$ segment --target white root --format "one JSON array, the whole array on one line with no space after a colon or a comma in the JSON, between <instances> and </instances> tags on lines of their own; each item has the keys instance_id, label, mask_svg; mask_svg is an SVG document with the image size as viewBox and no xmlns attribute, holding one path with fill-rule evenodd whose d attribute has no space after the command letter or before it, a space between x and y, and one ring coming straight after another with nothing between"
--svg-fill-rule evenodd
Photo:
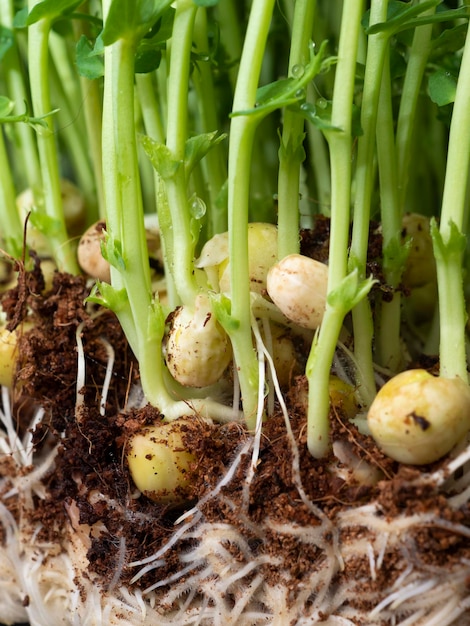
<instances>
[{"instance_id":1,"label":"white root","mask_svg":"<svg viewBox=\"0 0 470 626\"><path fill-rule=\"evenodd\" d=\"M294 460L294 478L299 497L311 513L313 523L306 527L290 523L280 524L268 518L255 525L248 518L247 513L224 495L224 487L231 482L246 455L250 453L253 468L257 459L256 437L250 437L242 444L229 469L212 491L176 521L173 536L158 551L135 563L127 563L125 540L119 542L115 571L109 589L103 588L88 570L85 545L71 523L62 544L42 544L37 540L39 527L29 522L26 514L15 520L5 506L9 497L32 502L32 494L42 494L41 478L53 463L53 456L33 454L30 435L21 440L16 435L6 389L2 394L0 453L8 456L22 480L0 479L1 500L0 518L7 540L0 549L0 614L10 621L29 620L32 625L47 624L69 626L145 626L157 623L162 625L237 626L269 625L368 626L388 624L396 626L456 626L462 624L470 606L467 584L470 562L465 560L451 564L445 571L430 570L419 561L414 543L417 531L427 528L442 528L451 535L470 538L470 528L441 518L438 511L412 514L402 513L392 518L383 515L377 502L341 511L333 523L308 497L300 481L299 454L277 378L273 375L272 380L285 420L287 433ZM236 527L224 522L208 522L202 512L209 499L224 499L224 505L238 512L247 529L261 544L267 544L272 533L316 550L321 554L295 592L281 558L255 548ZM467 503L470 480L470 445L466 446L441 469L433 473L423 473L409 485L432 486L457 507ZM163 568L182 542L187 547L179 553L179 568L166 579L158 579L144 591L119 585L122 567L135 567L134 582L150 572ZM387 571L390 559L396 572L383 592L368 590L363 578L357 580L347 574L362 562L372 581ZM273 368L272 358L254 324L258 347L269 367ZM110 500L108 504L124 517L129 514L121 504ZM265 577L266 568L279 573L275 584ZM104 498L104 494L94 493L89 498ZM29 596L29 605L23 607L25 596ZM458 469L462 473L456 478L452 475ZM233 549L240 557L233 559Z\"/></svg>"}]
</instances>

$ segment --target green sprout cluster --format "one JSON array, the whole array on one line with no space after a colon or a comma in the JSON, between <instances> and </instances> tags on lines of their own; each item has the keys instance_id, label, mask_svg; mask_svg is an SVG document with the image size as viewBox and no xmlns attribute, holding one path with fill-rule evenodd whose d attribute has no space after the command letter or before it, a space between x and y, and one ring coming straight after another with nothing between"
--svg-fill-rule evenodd
<instances>
[{"instance_id":1,"label":"green sprout cluster","mask_svg":"<svg viewBox=\"0 0 470 626\"><path fill-rule=\"evenodd\" d=\"M323 457L329 450L329 378L336 351L347 333L353 386L365 412L377 393L376 368L390 376L406 368L408 356L403 327L411 290L404 278L415 240L404 235L404 215L415 212L428 220L433 252L418 263L436 265L438 291L425 324L415 323L420 351L439 355L441 377L467 380L466 285L470 141L470 60L469 9L459 2L432 0L323 0L173 0L51 0L20 2L0 0L0 244L6 259L22 257L25 225L16 208L16 195L27 187L34 192L29 224L46 237L59 270L77 274L76 239L66 221L60 179L70 177L81 190L86 202L85 226L100 220L106 223L101 253L111 266L111 283L97 281L88 299L114 311L137 359L144 396L170 421L191 411L218 420L244 419L249 430L255 428L265 392L253 335L260 299L254 299L250 276L249 223L268 223L277 225L277 261L300 252L300 229L311 228L320 214L328 217L330 229L326 305L322 324L311 336L311 347L305 369L308 385L307 446L314 457ZM187 389L169 376L164 351L167 315L181 306L192 312L203 293L211 313L229 337L240 388L241 406L230 406L212 397L212 389ZM230 291L218 292L196 261L206 243L226 232ZM147 216L157 216L165 269L166 299L152 285L145 227ZM379 287L368 262L372 230L380 231ZM259 294L269 312L273 306L265 294Z\"/></svg>"}]
</instances>

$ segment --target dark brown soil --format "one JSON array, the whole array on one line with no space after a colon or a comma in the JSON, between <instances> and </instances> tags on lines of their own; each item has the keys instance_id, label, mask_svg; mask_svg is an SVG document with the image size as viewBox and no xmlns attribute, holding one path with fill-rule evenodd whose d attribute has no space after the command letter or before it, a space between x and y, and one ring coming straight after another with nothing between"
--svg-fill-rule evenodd
<instances>
[{"instance_id":1,"label":"dark brown soil","mask_svg":"<svg viewBox=\"0 0 470 626\"><path fill-rule=\"evenodd\" d=\"M173 508L153 502L145 496L131 497L135 490L126 465L126 442L134 430L161 418L153 407L124 411L129 391L138 381L138 367L113 313L84 304L89 291L84 278L57 273L51 291L44 293L39 264L31 274L20 271L18 287L3 296L3 304L12 328L21 324L26 308L30 310L35 322L33 330L25 330L20 343L14 406L15 417L19 431L26 429L35 405L45 407L45 416L33 435L37 448L61 441L54 471L46 479L48 498L36 502L35 517L42 522L42 539L62 542L69 519L68 510L73 502L78 507L80 524L103 523L107 531L90 540L88 555L91 570L99 574L104 585L114 576L120 536L126 539L126 563L141 559L155 552L173 532L173 523L186 507ZM413 486L413 478L428 467L419 470L397 464L384 456L369 437L364 437L344 416L341 405L332 409L332 438L349 442L357 456L380 470L382 479L373 486L360 484L351 477L342 478L330 469L339 463L332 455L319 461L307 453L304 408L299 401L306 384L304 377L296 377L287 396L289 417L300 455L301 480L307 496L333 522L342 511L376 500L380 503L383 516L390 518L402 512L438 511L442 518L470 526L469 506L459 510L451 509L435 487ZM283 569L290 573L291 585L300 585L321 555L316 547L291 537L272 535L269 542L258 540L256 526L268 517L276 522L297 524L303 528L320 523L312 511L302 502L292 474L292 452L281 411L277 409L264 425L258 464L250 490L249 509L242 514L243 483L250 460L248 456L240 465L236 476L222 490L223 497L211 499L200 507L207 521L224 521L238 527L254 552L268 550L282 559ZM240 424L214 425L195 419L194 426L186 428L185 441L196 460L192 469L192 490L186 508L202 498L221 480L249 433ZM468 540L441 529L422 528L415 540L419 559L429 567L446 567L455 559L470 558ZM102 336L113 346L116 357L105 415L100 415L98 406L107 360ZM83 398L82 409L76 410L77 328L81 334L86 360L86 385L79 391ZM144 588L167 576L185 545L181 542L174 547L174 558L168 556L165 567L150 572L135 583ZM390 557L370 588L389 584L400 574L400 566ZM369 564L365 560L346 567L341 576L357 576ZM129 585L135 571L125 565L121 581ZM304 246L321 248L323 244L303 235ZM267 568L266 575L276 580L280 570ZM97 499L89 496L97 492L104 496ZM21 514L12 506L12 514Z\"/></svg>"}]
</instances>

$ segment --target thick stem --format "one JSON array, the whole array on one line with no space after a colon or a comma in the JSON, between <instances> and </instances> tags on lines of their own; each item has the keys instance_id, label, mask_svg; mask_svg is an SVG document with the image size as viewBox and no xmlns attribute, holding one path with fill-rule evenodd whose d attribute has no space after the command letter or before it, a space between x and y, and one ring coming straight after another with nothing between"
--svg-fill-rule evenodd
<instances>
[{"instance_id":1,"label":"thick stem","mask_svg":"<svg viewBox=\"0 0 470 626\"><path fill-rule=\"evenodd\" d=\"M385 279L393 288L397 288L400 282L403 269L404 260L401 244L402 217L399 203L397 179L397 166L394 136L394 125L392 109L392 96L389 58L387 54L383 70L377 122L377 151L379 170L382 230L383 242L383 264ZM377 347L379 363L393 372L397 372L402 364L402 356L400 336L401 314L401 294L396 290L391 301L386 301L382 298L380 304L380 320L378 328Z\"/></svg>"},{"instance_id":2,"label":"thick stem","mask_svg":"<svg viewBox=\"0 0 470 626\"><path fill-rule=\"evenodd\" d=\"M226 154L222 144L217 144L207 154L201 164L209 198L208 211L207 238L227 230L227 212L225 207L218 207L218 197L227 177L226 160ZM201 61L193 73L192 80L197 96L199 124L198 132L205 133L220 130L217 108L217 98L214 86L212 69L209 61ZM207 14L205 9L200 8L196 16L194 39L198 52L202 54L209 49L207 26Z\"/></svg>"},{"instance_id":3,"label":"thick stem","mask_svg":"<svg viewBox=\"0 0 470 626\"><path fill-rule=\"evenodd\" d=\"M367 50L361 113L361 125L363 133L359 138L355 179L356 184L350 256L350 265L357 268L361 277L365 279L369 237L370 209L375 170L374 161L378 105L380 92L381 77L388 40L386 35L381 33L369 36ZM363 399L371 403L376 391L373 366L372 344L374 331L369 302L363 301L353 309L354 353L360 374L357 381ZM370 24L386 21L388 0L374 0L371 5Z\"/></svg>"},{"instance_id":4,"label":"thick stem","mask_svg":"<svg viewBox=\"0 0 470 626\"><path fill-rule=\"evenodd\" d=\"M43 194L44 210L52 223L47 234L59 269L74 274L79 272L75 253L67 234L64 217L61 191L58 156L52 120L48 116L45 120L48 127L37 134L37 138L43 187ZM51 112L48 76L48 58L49 52L48 41L51 24L49 19L42 19L29 27L28 36L28 56L30 83L33 111L36 117L41 117ZM37 3L33 1L30 5L30 9Z\"/></svg>"},{"instance_id":5,"label":"thick stem","mask_svg":"<svg viewBox=\"0 0 470 626\"><path fill-rule=\"evenodd\" d=\"M415 29L412 45L410 49L400 103L396 128L397 181L398 182L399 206L402 213L404 209L410 171L410 164L412 151L413 135L416 131L415 120L418 101L421 91L422 81L431 46L432 24L428 24ZM433 7L421 15L432 15L437 8Z\"/></svg>"},{"instance_id":6,"label":"thick stem","mask_svg":"<svg viewBox=\"0 0 470 626\"><path fill-rule=\"evenodd\" d=\"M191 0L177 0L170 54L170 64L168 80L168 112L166 146L171 151L173 159L181 164L174 176L165 180L166 194L171 216L171 229L170 233L162 223L161 226L163 239L172 238L172 244L165 244L169 257L169 267L178 293L183 304L192 304L198 291L194 275L194 245L190 230L190 211L187 193L187 184L184 168L185 147L187 138L188 98L190 63L193 30L197 7Z\"/></svg>"},{"instance_id":7,"label":"thick stem","mask_svg":"<svg viewBox=\"0 0 470 626\"><path fill-rule=\"evenodd\" d=\"M245 419L250 428L255 428L258 398L258 366L251 335L251 312L248 258L248 222L251 158L255 131L257 120L255 116L241 116L233 117L231 124L228 169L228 215L230 270L232 303L230 311L236 327L230 334L239 375ZM253 0L233 102L234 111L252 109L255 104L257 87L274 4L274 0Z\"/></svg>"},{"instance_id":8,"label":"thick stem","mask_svg":"<svg viewBox=\"0 0 470 626\"><path fill-rule=\"evenodd\" d=\"M464 214L470 161L470 95L470 28L467 33L457 86L449 137L447 161L439 231L443 244L448 248L444 255L436 253L440 316L440 369L441 375L449 378L458 376L467 381L467 372L465 348L465 326L466 320L462 262L463 254L452 249L451 241L453 234L465 232Z\"/></svg>"},{"instance_id":9,"label":"thick stem","mask_svg":"<svg viewBox=\"0 0 470 626\"><path fill-rule=\"evenodd\" d=\"M340 129L328 135L331 163L332 199L328 287L328 295L337 288L347 275L347 259L350 217L352 126L352 107L354 91L356 56L362 12L362 3L355 0L345 0L343 7L337 64L333 96L332 125ZM329 448L329 379L331 363L346 309L333 309L327 301L326 313L319 332L317 341L313 344L307 369L307 377L309 386L308 427L307 445L310 452L316 458L324 457Z\"/></svg>"},{"instance_id":10,"label":"thick stem","mask_svg":"<svg viewBox=\"0 0 470 626\"><path fill-rule=\"evenodd\" d=\"M9 254L16 259L21 258L23 243L23 229L16 205L15 198L16 194L13 179L11 173L7 151L5 145L3 130L0 125L0 203L1 231L0 244L5 250Z\"/></svg>"},{"instance_id":11,"label":"thick stem","mask_svg":"<svg viewBox=\"0 0 470 626\"><path fill-rule=\"evenodd\" d=\"M289 254L298 253L300 248L299 231L299 197L301 164L304 159L303 143L304 139L304 122L301 116L287 109L284 114L284 121L279 155L278 196L278 258L281 259ZM304 66L308 60L309 52L309 43L312 33L316 2L312 0L297 0L294 11L291 38L291 48L289 60L289 75L295 75L303 71Z\"/></svg>"},{"instance_id":12,"label":"thick stem","mask_svg":"<svg viewBox=\"0 0 470 626\"><path fill-rule=\"evenodd\" d=\"M41 189L41 177L38 152L34 131L28 124L15 124L12 132L15 139L15 145L19 148L15 155L15 175L21 186L25 187L29 186L35 193ZM20 57L17 44L16 37L13 46L6 51L2 59L2 67L6 82L10 99L14 101L17 107L24 107L24 103L29 102L24 74L21 68ZM13 21L14 9L12 0L0 0L0 21L2 25L13 30ZM16 190L21 191L21 187Z\"/></svg>"}]
</instances>

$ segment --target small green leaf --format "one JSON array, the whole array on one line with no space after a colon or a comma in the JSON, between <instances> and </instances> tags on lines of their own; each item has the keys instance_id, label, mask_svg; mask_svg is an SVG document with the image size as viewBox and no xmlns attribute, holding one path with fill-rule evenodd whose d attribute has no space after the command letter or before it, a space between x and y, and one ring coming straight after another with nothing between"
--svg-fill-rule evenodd
<instances>
[{"instance_id":1,"label":"small green leaf","mask_svg":"<svg viewBox=\"0 0 470 626\"><path fill-rule=\"evenodd\" d=\"M122 273L126 270L126 264L123 255L121 242L113 237L109 233L105 233L105 237L100 244L102 257L109 262L109 264Z\"/></svg>"},{"instance_id":2,"label":"small green leaf","mask_svg":"<svg viewBox=\"0 0 470 626\"><path fill-rule=\"evenodd\" d=\"M397 284L400 279L408 257L411 244L411 237L404 244L400 237L393 237L383 249L383 268L388 279L393 284Z\"/></svg>"},{"instance_id":3,"label":"small green leaf","mask_svg":"<svg viewBox=\"0 0 470 626\"><path fill-rule=\"evenodd\" d=\"M231 312L231 301L225 294L210 294L211 299L212 309L218 321L226 332L230 335L231 332L237 331L240 325L240 321L232 317Z\"/></svg>"},{"instance_id":4,"label":"small green leaf","mask_svg":"<svg viewBox=\"0 0 470 626\"><path fill-rule=\"evenodd\" d=\"M149 341L162 340L164 335L165 327L165 321L166 317L157 294L151 304L150 313L148 317L147 332L147 337Z\"/></svg>"},{"instance_id":5,"label":"small green leaf","mask_svg":"<svg viewBox=\"0 0 470 626\"><path fill-rule=\"evenodd\" d=\"M37 209L34 207L30 214L29 220L32 226L40 232L48 237L53 238L57 237L62 232L62 225L61 221L56 219Z\"/></svg>"},{"instance_id":6,"label":"small green leaf","mask_svg":"<svg viewBox=\"0 0 470 626\"><path fill-rule=\"evenodd\" d=\"M85 301L94 303L109 309L116 313L124 310L128 305L128 298L125 288L117 290L108 283L97 281Z\"/></svg>"},{"instance_id":7,"label":"small green leaf","mask_svg":"<svg viewBox=\"0 0 470 626\"><path fill-rule=\"evenodd\" d=\"M366 27L366 34L369 35L382 32L386 32L391 35L413 28L427 24L431 24L452 21L461 18L468 18L467 6L463 6L457 9L446 10L419 17L420 14L435 6L440 4L443 0L429 0L426 2L422 2L418 4L413 4L401 2L394 2L390 5L403 5L402 9L396 11L396 14L385 22L375 24L370 27Z\"/></svg>"},{"instance_id":8,"label":"small green leaf","mask_svg":"<svg viewBox=\"0 0 470 626\"><path fill-rule=\"evenodd\" d=\"M125 39L133 41L138 41L148 33L164 12L172 4L172 0L112 0L104 27L103 32L103 41L106 46L111 44L120 39Z\"/></svg>"},{"instance_id":9,"label":"small green leaf","mask_svg":"<svg viewBox=\"0 0 470 626\"><path fill-rule=\"evenodd\" d=\"M82 0L44 0L34 6L28 15L26 23L27 26L34 24L43 19L53 20L63 15L66 15L70 13L82 3Z\"/></svg>"},{"instance_id":10,"label":"small green leaf","mask_svg":"<svg viewBox=\"0 0 470 626\"><path fill-rule=\"evenodd\" d=\"M152 72L159 68L162 56L162 51L152 47L147 49L143 48L138 48L135 58L135 72L140 74L144 74Z\"/></svg>"},{"instance_id":11,"label":"small green leaf","mask_svg":"<svg viewBox=\"0 0 470 626\"><path fill-rule=\"evenodd\" d=\"M13 109L15 105L13 101L11 101L8 97L4 96L0 96L0 122L8 121L8 117Z\"/></svg>"},{"instance_id":12,"label":"small green leaf","mask_svg":"<svg viewBox=\"0 0 470 626\"><path fill-rule=\"evenodd\" d=\"M219 135L217 131L209 133L204 133L190 138L186 141L185 148L185 162L186 176L188 178L195 165L215 146L226 138L226 134Z\"/></svg>"},{"instance_id":13,"label":"small green leaf","mask_svg":"<svg viewBox=\"0 0 470 626\"><path fill-rule=\"evenodd\" d=\"M295 76L288 77L258 88L256 98L256 103L254 108L241 111L232 112L231 117L242 115L257 115L264 116L277 109L294 105L299 106L305 102L306 95L305 88L315 76L331 64L334 60L330 59L323 60L323 56L325 51L327 42L323 41L317 54L315 54L315 45L311 42L309 48L310 57L309 62L301 72L297 72Z\"/></svg>"},{"instance_id":14,"label":"small green leaf","mask_svg":"<svg viewBox=\"0 0 470 626\"><path fill-rule=\"evenodd\" d=\"M433 245L434 254L436 259L444 263L448 263L456 259L460 259L466 248L467 238L459 229L456 224L452 221L449 222L450 234L446 242L444 239L434 218L431 221L430 229Z\"/></svg>"},{"instance_id":15,"label":"small green leaf","mask_svg":"<svg viewBox=\"0 0 470 626\"><path fill-rule=\"evenodd\" d=\"M5 55L12 47L14 43L14 36L12 30L0 24L0 60L2 60Z\"/></svg>"},{"instance_id":16,"label":"small green leaf","mask_svg":"<svg viewBox=\"0 0 470 626\"><path fill-rule=\"evenodd\" d=\"M328 294L327 301L332 308L343 312L346 314L364 298L366 297L373 285L377 281L370 277L359 282L359 274L356 268L343 279L337 287Z\"/></svg>"},{"instance_id":17,"label":"small green leaf","mask_svg":"<svg viewBox=\"0 0 470 626\"><path fill-rule=\"evenodd\" d=\"M153 166L158 173L159 173L163 180L167 180L173 178L183 163L182 161L175 160L171 151L163 144L154 140L150 137L142 134L139 138L143 147Z\"/></svg>"},{"instance_id":18,"label":"small green leaf","mask_svg":"<svg viewBox=\"0 0 470 626\"><path fill-rule=\"evenodd\" d=\"M457 85L457 77L453 75L449 72L441 68L429 76L428 83L428 92L431 100L439 106L444 106L453 102L454 103Z\"/></svg>"},{"instance_id":19,"label":"small green leaf","mask_svg":"<svg viewBox=\"0 0 470 626\"><path fill-rule=\"evenodd\" d=\"M299 113L309 122L322 131L340 131L340 128L331 125L331 115L332 103L322 100L322 106L308 102L303 103L299 108Z\"/></svg>"},{"instance_id":20,"label":"small green leaf","mask_svg":"<svg viewBox=\"0 0 470 626\"><path fill-rule=\"evenodd\" d=\"M445 55L454 53L462 49L465 43L466 35L468 27L468 22L459 24L452 28L445 29L439 36L432 41L432 51L429 58L437 60L436 62L440 63Z\"/></svg>"},{"instance_id":21,"label":"small green leaf","mask_svg":"<svg viewBox=\"0 0 470 626\"><path fill-rule=\"evenodd\" d=\"M209 7L217 5L219 2L219 0L194 0L194 2L197 6L204 7Z\"/></svg>"},{"instance_id":22,"label":"small green leaf","mask_svg":"<svg viewBox=\"0 0 470 626\"><path fill-rule=\"evenodd\" d=\"M97 38L94 48L90 42L83 34L78 41L76 47L76 63L79 74L84 77L91 80L99 78L104 75L103 46L101 38Z\"/></svg>"}]
</instances>

